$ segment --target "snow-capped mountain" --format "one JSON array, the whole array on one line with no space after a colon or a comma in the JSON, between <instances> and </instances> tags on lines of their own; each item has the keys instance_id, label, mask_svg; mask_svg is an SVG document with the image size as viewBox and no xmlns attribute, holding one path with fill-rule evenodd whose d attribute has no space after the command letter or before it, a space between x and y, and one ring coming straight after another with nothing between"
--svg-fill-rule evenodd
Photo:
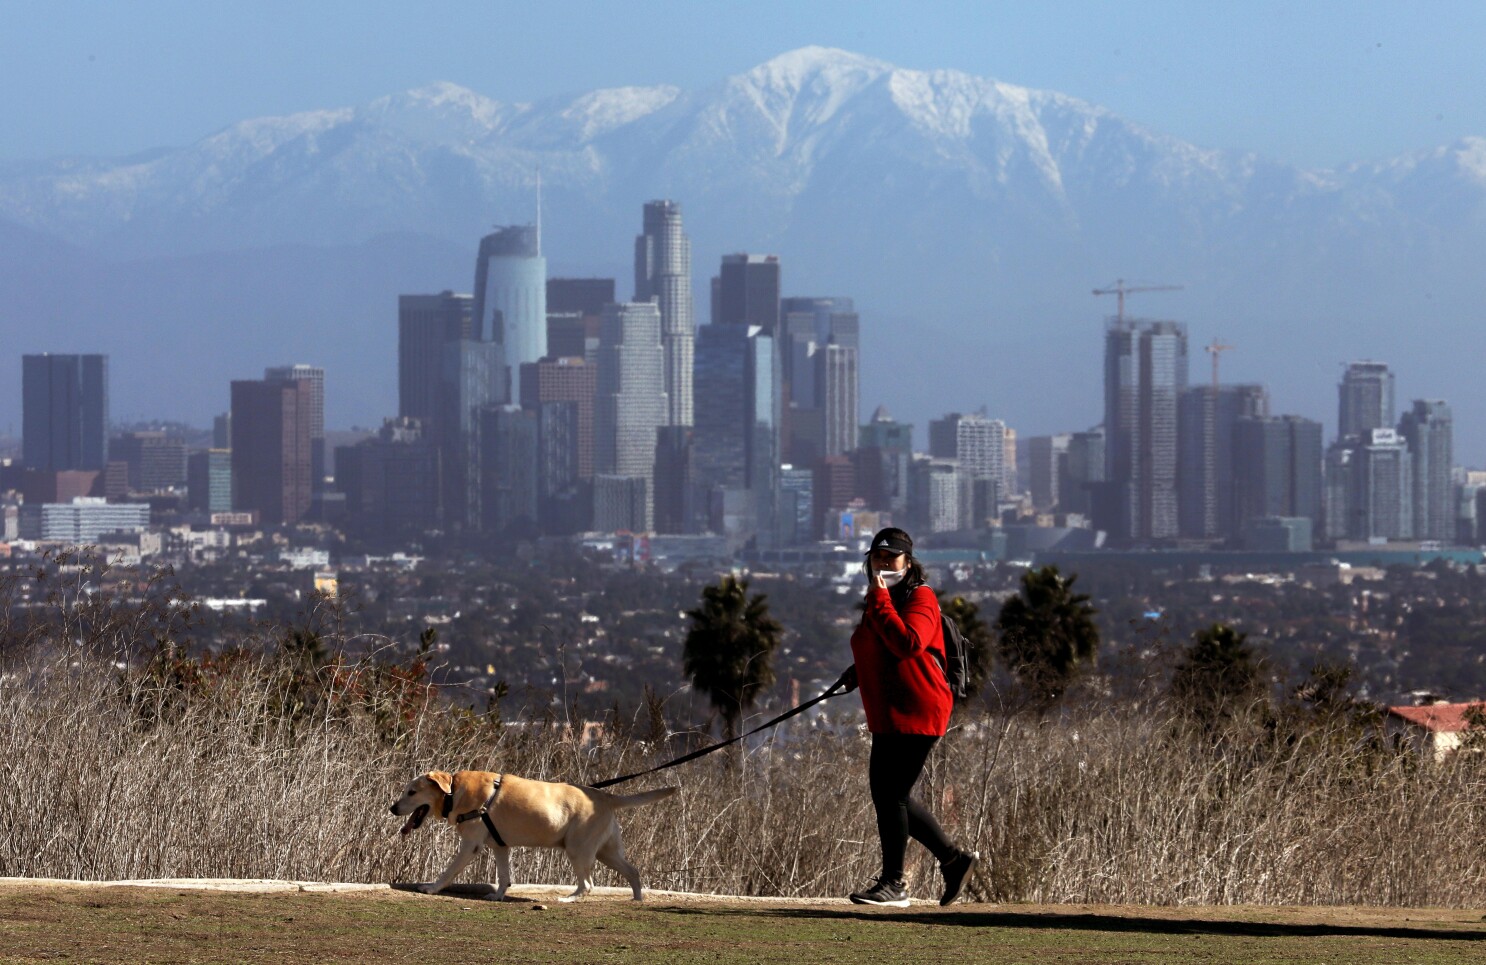
<instances>
[{"instance_id":1,"label":"snow-capped mountain","mask_svg":"<svg viewBox=\"0 0 1486 965\"><path fill-rule=\"evenodd\" d=\"M470 285L476 243L491 223L531 221L539 171L544 193L544 245L554 272L615 274L627 296L630 246L644 201L664 196L682 202L700 294L721 253L766 250L782 255L788 293L853 294L864 314L864 407L881 402L921 423L942 410L987 405L1031 433L1098 422L1099 318L1114 307L1091 299L1089 290L1120 275L1184 284L1185 290L1132 304L1136 311L1189 321L1193 350L1216 333L1246 349L1223 359L1234 377L1271 382L1278 410L1328 417L1338 361L1366 355L1395 361L1401 393L1486 402L1459 360L1484 294L1475 261L1486 237L1486 140L1471 139L1401 158L1320 172L1186 143L1074 98L947 70L910 70L844 51L812 47L789 52L707 89L619 88L512 104L445 82L348 107L242 121L190 145L122 159L61 159L0 165L0 334L23 351L66 350L69 339L117 353L115 381L127 378L129 347L101 344L134 326L167 339L230 318L259 331L250 342L273 365L287 352L327 365L332 422L370 422L395 410L395 294ZM185 393L197 421L224 403L226 379L253 373L236 351L193 370L201 383ZM58 297L41 249L72 279L87 258L93 279L151 277L170 297L126 282L110 296ZM893 397L878 383L890 359L909 378ZM909 336L942 351L901 353L893 340ZM28 320L38 309L52 318L45 345ZM360 392L334 398L337 365ZM291 263L298 290L264 273ZM1067 392L1048 392L1051 374L1068 376ZM144 388L135 409L153 412Z\"/></svg>"}]
</instances>

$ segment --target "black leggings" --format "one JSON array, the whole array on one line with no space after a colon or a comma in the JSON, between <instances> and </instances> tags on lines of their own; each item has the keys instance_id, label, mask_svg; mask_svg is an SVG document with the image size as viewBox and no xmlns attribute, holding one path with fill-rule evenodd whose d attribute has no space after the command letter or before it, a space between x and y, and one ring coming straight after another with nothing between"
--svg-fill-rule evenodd
<instances>
[{"instance_id":1,"label":"black leggings","mask_svg":"<svg viewBox=\"0 0 1486 965\"><path fill-rule=\"evenodd\" d=\"M883 876L891 880L902 880L908 837L912 837L930 850L941 863L951 860L959 854L959 849L948 840L939 824L927 809L910 795L938 738L933 735L873 734L869 768L869 784L876 813L883 858Z\"/></svg>"}]
</instances>

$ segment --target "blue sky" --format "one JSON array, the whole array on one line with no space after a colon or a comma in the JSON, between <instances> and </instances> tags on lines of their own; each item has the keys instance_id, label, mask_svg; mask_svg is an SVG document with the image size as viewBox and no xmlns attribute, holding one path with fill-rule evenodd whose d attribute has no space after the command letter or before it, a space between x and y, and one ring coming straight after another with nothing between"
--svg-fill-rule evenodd
<instances>
[{"instance_id":1,"label":"blue sky","mask_svg":"<svg viewBox=\"0 0 1486 965\"><path fill-rule=\"evenodd\" d=\"M192 141L242 118L354 104L437 80L451 80L500 100L525 100L597 87L664 83L699 88L807 43L840 47L913 68L954 68L1016 84L1068 93L1202 146L1240 148L1313 168L1381 158L1486 133L1486 3L1476 2L1061 2L915 2L804 0L574 2L570 0L394 3L323 0L236 2L0 0L0 159L76 154L115 155Z\"/></svg>"}]
</instances>

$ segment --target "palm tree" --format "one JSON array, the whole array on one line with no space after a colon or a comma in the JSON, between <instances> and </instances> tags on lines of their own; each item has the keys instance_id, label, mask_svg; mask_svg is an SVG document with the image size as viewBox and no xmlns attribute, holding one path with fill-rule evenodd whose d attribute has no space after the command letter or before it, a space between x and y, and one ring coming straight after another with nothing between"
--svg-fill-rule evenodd
<instances>
[{"instance_id":1,"label":"palm tree","mask_svg":"<svg viewBox=\"0 0 1486 965\"><path fill-rule=\"evenodd\" d=\"M1082 664L1093 659L1099 647L1099 631L1092 618L1098 612L1088 602L1089 596L1071 591L1077 575L1064 579L1054 565L1025 572L1022 578L1020 594L1006 599L996 622L999 650L1006 666L1026 689L1036 705L1043 711L1060 697L1076 676Z\"/></svg>"},{"instance_id":2,"label":"palm tree","mask_svg":"<svg viewBox=\"0 0 1486 965\"><path fill-rule=\"evenodd\" d=\"M725 739L735 737L742 715L753 706L759 695L775 681L771 658L781 639L782 627L769 613L765 594L747 595L748 583L730 575L703 589L701 606L686 612L693 622L684 643L683 668L695 689L707 696L713 708L723 717Z\"/></svg>"}]
</instances>

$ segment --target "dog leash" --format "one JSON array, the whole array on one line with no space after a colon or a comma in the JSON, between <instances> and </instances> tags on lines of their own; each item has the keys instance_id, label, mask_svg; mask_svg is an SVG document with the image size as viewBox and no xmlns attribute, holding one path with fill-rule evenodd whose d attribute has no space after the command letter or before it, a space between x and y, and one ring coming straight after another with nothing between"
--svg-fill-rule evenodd
<instances>
[{"instance_id":1,"label":"dog leash","mask_svg":"<svg viewBox=\"0 0 1486 965\"><path fill-rule=\"evenodd\" d=\"M848 671L823 693L736 737L694 751L652 768L586 785L591 788L598 789L620 784L643 776L680 765L714 752L787 720L823 701L850 691L837 691L846 684Z\"/></svg>"}]
</instances>

